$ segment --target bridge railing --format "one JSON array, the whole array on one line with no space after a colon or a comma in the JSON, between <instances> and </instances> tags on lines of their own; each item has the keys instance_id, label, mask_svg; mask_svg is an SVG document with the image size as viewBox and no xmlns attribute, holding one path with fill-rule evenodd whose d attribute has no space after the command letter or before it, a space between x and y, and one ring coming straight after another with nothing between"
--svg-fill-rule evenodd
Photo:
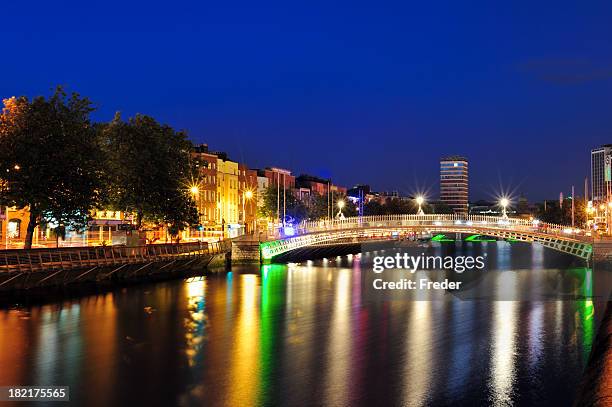
<instances>
[{"instance_id":1,"label":"bridge railing","mask_svg":"<svg viewBox=\"0 0 612 407\"><path fill-rule=\"evenodd\" d=\"M444 226L475 225L482 227L509 230L538 232L556 235L560 234L580 236L586 234L584 230L567 226L554 224L528 219L479 215L469 215L449 214L445 215L437 214L428 214L424 215L387 215L355 217L340 219L303 222L294 230L298 234L304 234L324 231L368 227L405 226Z\"/></svg>"},{"instance_id":2,"label":"bridge railing","mask_svg":"<svg viewBox=\"0 0 612 407\"><path fill-rule=\"evenodd\" d=\"M231 240L211 243L201 242L195 242L175 244L155 244L131 247L123 246L111 246L55 248L41 248L26 250L21 249L5 250L0 251L0 272L9 272L13 271L22 272L71 269L77 268L149 262L178 259L208 255L212 255L224 253L231 249Z\"/></svg>"}]
</instances>

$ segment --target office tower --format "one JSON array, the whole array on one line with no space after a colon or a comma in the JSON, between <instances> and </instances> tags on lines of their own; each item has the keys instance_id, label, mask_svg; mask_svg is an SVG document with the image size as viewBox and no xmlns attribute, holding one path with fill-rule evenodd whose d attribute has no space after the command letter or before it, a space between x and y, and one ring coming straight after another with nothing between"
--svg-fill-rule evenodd
<instances>
[{"instance_id":1,"label":"office tower","mask_svg":"<svg viewBox=\"0 0 612 407\"><path fill-rule=\"evenodd\" d=\"M462 214L467 214L468 210L468 163L467 158L458 156L443 157L440 161L440 200L452 208L455 213Z\"/></svg>"},{"instance_id":2,"label":"office tower","mask_svg":"<svg viewBox=\"0 0 612 407\"><path fill-rule=\"evenodd\" d=\"M609 189L611 181L610 177L612 154L612 144L606 144L591 151L591 194L592 200L595 204L607 201L610 193Z\"/></svg>"}]
</instances>

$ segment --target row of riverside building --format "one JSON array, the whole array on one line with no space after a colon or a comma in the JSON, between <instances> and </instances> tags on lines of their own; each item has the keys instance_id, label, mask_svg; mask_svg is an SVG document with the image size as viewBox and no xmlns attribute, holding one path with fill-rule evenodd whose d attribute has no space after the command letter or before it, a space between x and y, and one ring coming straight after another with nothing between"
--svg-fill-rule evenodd
<instances>
[{"instance_id":1,"label":"row of riverside building","mask_svg":"<svg viewBox=\"0 0 612 407\"><path fill-rule=\"evenodd\" d=\"M196 170L196 174L189 188L199 213L199 227L181 231L181 240L215 240L225 237L233 237L256 230L266 230L279 219L264 219L258 216L258 207L262 206L265 189L275 187L279 193L279 218L283 215L283 197L292 193L297 199L305 199L313 195L326 195L330 193L337 197L346 195L347 189L333 184L327 180L307 175L295 176L290 170L274 167L259 169L249 168L246 164L231 160L226 152L210 151L207 144L200 144L195 147L191 154L192 163ZM65 240L57 241L50 228L37 227L33 237L33 247L56 246L72 246L110 244L132 244L136 241L161 242L170 241L165 227L146 225L144 240L142 234L136 234L129 229L134 220L131 214L120 211L106 210L92 210L92 218L85 232L67 231ZM20 209L2 207L0 211L0 249L17 248L23 247L30 213L27 208Z\"/></svg>"},{"instance_id":2,"label":"row of riverside building","mask_svg":"<svg viewBox=\"0 0 612 407\"><path fill-rule=\"evenodd\" d=\"M195 147L192 157L197 168L199 177L196 187L192 189L200 217L201 228L205 236L220 236L224 234L230 238L242 233L249 233L256 229L267 229L272 219L263 219L258 216L258 207L262 206L265 190L270 187L277 188L279 201L279 218L282 214L283 195L292 194L299 199L304 199L314 194L324 196L330 192L338 196L346 196L347 189L320 178L308 175L294 176L290 170L276 167L268 167L261 169L251 169L245 164L231 160L226 153L211 151L205 143Z\"/></svg>"},{"instance_id":3,"label":"row of riverside building","mask_svg":"<svg viewBox=\"0 0 612 407\"><path fill-rule=\"evenodd\" d=\"M303 200L315 195L321 196L342 197L347 195L347 189L333 184L328 180L308 175L294 176L290 170L274 167L251 169L246 164L231 160L226 153L211 151L205 143L195 147L191 155L198 174L190 189L197 207L200 218L200 227L182 232L182 239L217 239L223 237L232 237L255 230L264 230L282 217L283 197L287 194L292 194L297 198ZM449 156L440 159L440 203L445 204L458 214L477 213L491 213L492 204L478 206L469 204L469 170L467 157ZM60 243L64 245L105 244L120 244L127 241L127 227L133 220L130 215L119 211L97 210L92 212L92 219L86 233L68 232L66 240ZM593 205L612 203L612 144L606 144L591 151L591 197ZM29 214L27 209L0 208L0 248L15 248L23 245ZM403 199L396 193L377 193L370 191L369 185L358 185L348 191L349 198L362 209L361 203L376 200L382 203L390 199ZM263 203L264 191L270 187L275 187L278 193L278 210L276 219L263 219L258 216L258 209ZM34 232L34 246L54 245L56 241L48 228L39 228ZM150 230L147 237L151 241L167 241L168 237L163 230ZM518 208L528 206L520 198Z\"/></svg>"}]
</instances>

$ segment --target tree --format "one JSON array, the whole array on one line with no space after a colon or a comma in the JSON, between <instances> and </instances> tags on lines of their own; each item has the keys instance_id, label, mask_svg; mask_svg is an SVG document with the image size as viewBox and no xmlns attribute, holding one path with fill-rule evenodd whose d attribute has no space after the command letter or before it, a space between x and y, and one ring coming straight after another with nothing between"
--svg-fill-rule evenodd
<instances>
[{"instance_id":1,"label":"tree","mask_svg":"<svg viewBox=\"0 0 612 407\"><path fill-rule=\"evenodd\" d=\"M195 227L199 222L199 218L197 209L191 197L186 194L188 193L179 191L178 193L169 198L166 202L167 207L163 210L165 214L163 219L164 223L170 225L168 228L170 235L178 239L179 232L187 227Z\"/></svg>"},{"instance_id":2,"label":"tree","mask_svg":"<svg viewBox=\"0 0 612 407\"><path fill-rule=\"evenodd\" d=\"M313 220L326 219L329 215L329 203L327 194L323 195L315 194L311 196L310 195L308 208L309 210L309 219Z\"/></svg>"},{"instance_id":3,"label":"tree","mask_svg":"<svg viewBox=\"0 0 612 407\"><path fill-rule=\"evenodd\" d=\"M180 230L189 225L197 224L197 211L194 200L188 193L189 179L192 172L190 156L192 145L184 132L177 132L169 126L161 124L151 117L139 114L125 122L117 112L112 122L100 127L103 144L108 160L107 169L111 182L107 192L109 206L117 210L136 213L136 228L141 229L144 221L170 224L171 234L176 235Z\"/></svg>"},{"instance_id":4,"label":"tree","mask_svg":"<svg viewBox=\"0 0 612 407\"><path fill-rule=\"evenodd\" d=\"M367 202L364 206L364 214L367 216L385 215L396 214L417 214L418 207L415 203L410 201L390 198L387 198L384 202L374 201ZM423 210L427 209L424 205Z\"/></svg>"},{"instance_id":5,"label":"tree","mask_svg":"<svg viewBox=\"0 0 612 407\"><path fill-rule=\"evenodd\" d=\"M278 214L278 208L280 208L280 215L281 221L283 216L283 190L281 189L279 194L275 185L271 185L265 189L263 196L263 203L259 210L260 215L272 219L276 219ZM285 221L292 220L295 222L300 222L309 218L308 210L307 206L296 198L290 189L285 192L284 199L284 205L286 217Z\"/></svg>"},{"instance_id":6,"label":"tree","mask_svg":"<svg viewBox=\"0 0 612 407\"><path fill-rule=\"evenodd\" d=\"M544 209L544 204L539 204L536 214L537 218L545 222L563 225L572 225L572 198L565 198L561 207L558 200L551 200L546 202L546 209ZM586 206L584 198L576 197L574 205L574 224L577 226L584 226L586 223Z\"/></svg>"},{"instance_id":7,"label":"tree","mask_svg":"<svg viewBox=\"0 0 612 407\"><path fill-rule=\"evenodd\" d=\"M55 228L83 229L90 218L90 210L98 205L103 184L102 162L98 140L89 118L90 113L94 110L89 100L73 92L69 97L61 87L57 87L53 95L47 99L41 96L30 101L25 97L4 99L4 108L0 117L0 177L4 187L0 192L0 204L30 210L24 248L31 248L34 229L39 225L48 224Z\"/></svg>"},{"instance_id":8,"label":"tree","mask_svg":"<svg viewBox=\"0 0 612 407\"><path fill-rule=\"evenodd\" d=\"M423 208L423 209L425 213L446 214L454 214L454 210L447 204L441 201L437 201L430 204L426 204Z\"/></svg>"},{"instance_id":9,"label":"tree","mask_svg":"<svg viewBox=\"0 0 612 407\"><path fill-rule=\"evenodd\" d=\"M327 195L320 195L316 194L310 197L308 206L308 218L311 220L315 220L324 219L331 215L332 218L338 214L339 208L337 205L338 202L343 201L344 205L342 209L342 212L345 217L354 217L358 214L356 205L344 195L333 197L333 207L330 208L331 204ZM329 213L331 208L331 214Z\"/></svg>"}]
</instances>

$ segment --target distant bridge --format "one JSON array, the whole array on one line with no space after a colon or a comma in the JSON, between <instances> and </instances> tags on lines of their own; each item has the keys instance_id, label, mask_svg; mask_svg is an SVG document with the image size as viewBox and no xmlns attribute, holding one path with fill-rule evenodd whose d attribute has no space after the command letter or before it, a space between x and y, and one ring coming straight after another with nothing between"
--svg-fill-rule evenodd
<instances>
[{"instance_id":1,"label":"distant bridge","mask_svg":"<svg viewBox=\"0 0 612 407\"><path fill-rule=\"evenodd\" d=\"M548 248L589 260L592 255L592 239L585 230L533 220L475 215L468 216L452 214L450 215L391 215L358 217L301 223L294 231L292 236L277 236L272 240L260 243L262 259L268 261L279 255L304 247L325 243L350 239L361 240L373 239L382 235L410 233L455 233L476 234L504 239L511 239L524 242L538 243Z\"/></svg>"}]
</instances>

